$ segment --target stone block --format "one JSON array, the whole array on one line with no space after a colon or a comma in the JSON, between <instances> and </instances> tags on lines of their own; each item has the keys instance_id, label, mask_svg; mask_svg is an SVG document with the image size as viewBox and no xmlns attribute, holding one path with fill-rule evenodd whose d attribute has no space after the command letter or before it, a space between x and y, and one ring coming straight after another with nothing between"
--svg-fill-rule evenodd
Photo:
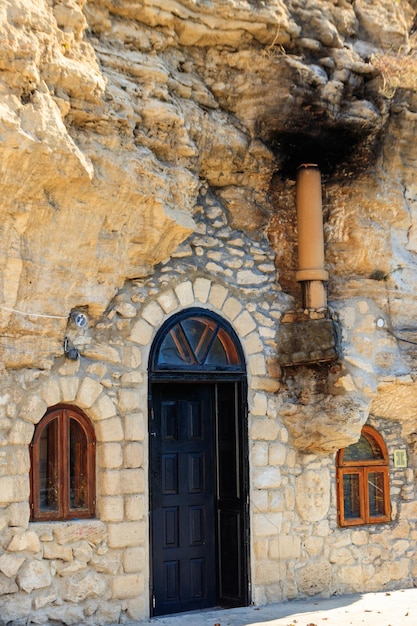
<instances>
[{"instance_id":1,"label":"stone block","mask_svg":"<svg viewBox=\"0 0 417 626\"><path fill-rule=\"evenodd\" d=\"M106 574L111 574L112 576L120 574L122 570L122 566L120 553L112 550L105 554L101 555L94 555L89 564L98 572Z\"/></svg>"},{"instance_id":2,"label":"stone block","mask_svg":"<svg viewBox=\"0 0 417 626\"><path fill-rule=\"evenodd\" d=\"M7 449L7 456L6 454L8 473L11 475L18 475L22 474L27 475L30 469L30 458L28 446L19 446L16 445L12 446L8 446Z\"/></svg>"},{"instance_id":3,"label":"stone block","mask_svg":"<svg viewBox=\"0 0 417 626\"><path fill-rule=\"evenodd\" d=\"M210 280L202 277L198 277L194 282L193 288L195 297L200 303L205 304L207 301L209 296L211 284Z\"/></svg>"},{"instance_id":4,"label":"stone block","mask_svg":"<svg viewBox=\"0 0 417 626\"><path fill-rule=\"evenodd\" d=\"M45 561L32 560L27 562L20 570L17 576L17 580L19 587L27 593L31 593L35 589L42 589L50 586L52 582L52 578L50 564Z\"/></svg>"},{"instance_id":5,"label":"stone block","mask_svg":"<svg viewBox=\"0 0 417 626\"><path fill-rule=\"evenodd\" d=\"M113 417L97 421L95 428L97 440L101 442L117 442L123 440L123 431L122 422L120 417Z\"/></svg>"},{"instance_id":6,"label":"stone block","mask_svg":"<svg viewBox=\"0 0 417 626\"><path fill-rule=\"evenodd\" d=\"M252 472L253 480L253 486L257 489L276 489L280 487L282 482L281 472L279 468L275 467L255 467Z\"/></svg>"},{"instance_id":7,"label":"stone block","mask_svg":"<svg viewBox=\"0 0 417 626\"><path fill-rule=\"evenodd\" d=\"M99 501L100 519L105 522L118 522L123 521L124 517L124 500L122 496L102 496Z\"/></svg>"},{"instance_id":8,"label":"stone block","mask_svg":"<svg viewBox=\"0 0 417 626\"><path fill-rule=\"evenodd\" d=\"M233 297L229 297L225 302L222 308L222 312L229 320L233 321L239 314L243 308L241 302L237 299Z\"/></svg>"},{"instance_id":9,"label":"stone block","mask_svg":"<svg viewBox=\"0 0 417 626\"><path fill-rule=\"evenodd\" d=\"M191 306L194 302L194 298L193 287L191 281L186 281L176 286L174 290L177 297L182 307L183 306Z\"/></svg>"},{"instance_id":10,"label":"stone block","mask_svg":"<svg viewBox=\"0 0 417 626\"><path fill-rule=\"evenodd\" d=\"M248 311L244 311L234 320L234 325L240 337L244 337L248 335L256 328L256 324L252 317Z\"/></svg>"},{"instance_id":11,"label":"stone block","mask_svg":"<svg viewBox=\"0 0 417 626\"><path fill-rule=\"evenodd\" d=\"M250 404L250 411L252 415L257 416L266 416L267 410L267 397L265 393L261 393L257 392L253 396L252 402Z\"/></svg>"},{"instance_id":12,"label":"stone block","mask_svg":"<svg viewBox=\"0 0 417 626\"><path fill-rule=\"evenodd\" d=\"M41 393L42 398L47 406L51 407L57 404L61 401L61 390L59 382L56 378L49 378L44 384L42 388Z\"/></svg>"},{"instance_id":13,"label":"stone block","mask_svg":"<svg viewBox=\"0 0 417 626\"><path fill-rule=\"evenodd\" d=\"M289 560L298 560L301 556L301 543L300 538L295 535L286 535L281 533L275 538L269 540L269 557L274 560L282 561Z\"/></svg>"},{"instance_id":14,"label":"stone block","mask_svg":"<svg viewBox=\"0 0 417 626\"><path fill-rule=\"evenodd\" d=\"M121 443L115 442L101 443L98 448L98 464L100 468L107 469L115 469L121 467L123 463L123 454L122 447Z\"/></svg>"},{"instance_id":15,"label":"stone block","mask_svg":"<svg viewBox=\"0 0 417 626\"><path fill-rule=\"evenodd\" d=\"M26 559L22 556L18 556L14 554L3 554L0 558L0 570L5 576L10 578L14 578L22 565Z\"/></svg>"},{"instance_id":16,"label":"stone block","mask_svg":"<svg viewBox=\"0 0 417 626\"><path fill-rule=\"evenodd\" d=\"M263 344L257 332L251 333L243 339L243 343L245 350L247 354L255 354L263 351Z\"/></svg>"},{"instance_id":17,"label":"stone block","mask_svg":"<svg viewBox=\"0 0 417 626\"><path fill-rule=\"evenodd\" d=\"M274 537L281 532L282 520L282 513L269 513L257 514L259 513L253 515L253 522L254 536L256 539L268 537Z\"/></svg>"},{"instance_id":18,"label":"stone block","mask_svg":"<svg viewBox=\"0 0 417 626\"><path fill-rule=\"evenodd\" d=\"M99 598L105 594L107 586L105 578L98 573L89 571L91 572L80 572L68 578L63 589L63 599L76 604L81 602L88 598Z\"/></svg>"},{"instance_id":19,"label":"stone block","mask_svg":"<svg viewBox=\"0 0 417 626\"><path fill-rule=\"evenodd\" d=\"M77 394L76 399L76 403L78 407L84 408L88 408L92 406L96 401L103 391L103 387L100 382L94 379L89 377L85 377L81 382Z\"/></svg>"},{"instance_id":20,"label":"stone block","mask_svg":"<svg viewBox=\"0 0 417 626\"><path fill-rule=\"evenodd\" d=\"M7 594L0 598L0 614L1 618L0 624L4 625L9 624L17 623L17 620L27 620L28 616L31 612L32 606L32 596L25 594L20 594L15 597L9 594Z\"/></svg>"},{"instance_id":21,"label":"stone block","mask_svg":"<svg viewBox=\"0 0 417 626\"><path fill-rule=\"evenodd\" d=\"M104 420L109 418L115 416L117 412L115 404L109 396L103 393L94 404L88 411L89 416L91 416L93 420Z\"/></svg>"},{"instance_id":22,"label":"stone block","mask_svg":"<svg viewBox=\"0 0 417 626\"><path fill-rule=\"evenodd\" d=\"M29 495L29 479L28 475L18 475L16 476L4 476L0 477L0 504L5 505L16 502L22 502L28 499Z\"/></svg>"},{"instance_id":23,"label":"stone block","mask_svg":"<svg viewBox=\"0 0 417 626\"><path fill-rule=\"evenodd\" d=\"M122 470L117 470L101 471L99 474L99 487L101 495L116 495L140 493L144 493L144 473L142 469L124 469Z\"/></svg>"},{"instance_id":24,"label":"stone block","mask_svg":"<svg viewBox=\"0 0 417 626\"><path fill-rule=\"evenodd\" d=\"M93 549L88 542L84 540L80 542L80 544L74 547L73 550L74 558L80 562L84 563L88 563L92 559L93 555Z\"/></svg>"},{"instance_id":25,"label":"stone block","mask_svg":"<svg viewBox=\"0 0 417 626\"><path fill-rule=\"evenodd\" d=\"M252 441L256 440L273 441L277 439L277 435L279 430L279 427L275 420L267 418L263 419L253 419L250 429L250 437Z\"/></svg>"},{"instance_id":26,"label":"stone block","mask_svg":"<svg viewBox=\"0 0 417 626\"><path fill-rule=\"evenodd\" d=\"M45 402L40 395L36 394L32 394L25 397L20 406L19 413L19 417L34 424L40 421L43 416L48 408Z\"/></svg>"},{"instance_id":27,"label":"stone block","mask_svg":"<svg viewBox=\"0 0 417 626\"><path fill-rule=\"evenodd\" d=\"M8 443L12 445L29 445L31 441L33 436L34 428L33 424L23 420L15 419L9 432L8 439ZM2 496L0 488L0 499Z\"/></svg>"},{"instance_id":28,"label":"stone block","mask_svg":"<svg viewBox=\"0 0 417 626\"><path fill-rule=\"evenodd\" d=\"M144 441L145 435L145 422L144 417L142 412L138 412L130 414L124 416L123 421L124 419L125 441Z\"/></svg>"},{"instance_id":29,"label":"stone block","mask_svg":"<svg viewBox=\"0 0 417 626\"><path fill-rule=\"evenodd\" d=\"M161 307L157 302L153 301L144 307L141 313L142 318L147 322L153 326L158 327L162 321L164 317L164 312Z\"/></svg>"},{"instance_id":30,"label":"stone block","mask_svg":"<svg viewBox=\"0 0 417 626\"><path fill-rule=\"evenodd\" d=\"M144 503L144 497L141 495L131 495L125 497L125 517L127 521L138 521L143 519L145 510Z\"/></svg>"},{"instance_id":31,"label":"stone block","mask_svg":"<svg viewBox=\"0 0 417 626\"><path fill-rule=\"evenodd\" d=\"M287 451L287 447L282 444L283 443L278 442L274 442L269 445L269 464L272 466L280 466L284 464L286 459Z\"/></svg>"},{"instance_id":32,"label":"stone block","mask_svg":"<svg viewBox=\"0 0 417 626\"><path fill-rule=\"evenodd\" d=\"M136 346L128 346L124 348L123 355L123 363L128 367L133 369L137 369L142 363L142 352L140 348Z\"/></svg>"},{"instance_id":33,"label":"stone block","mask_svg":"<svg viewBox=\"0 0 417 626\"><path fill-rule=\"evenodd\" d=\"M254 467L264 467L268 465L268 444L265 442L256 442L253 446L251 452L251 465Z\"/></svg>"},{"instance_id":34,"label":"stone block","mask_svg":"<svg viewBox=\"0 0 417 626\"><path fill-rule=\"evenodd\" d=\"M109 547L114 549L131 547L136 546L143 546L145 542L145 526L144 522L122 522L124 523L112 524L114 523L108 525L108 543Z\"/></svg>"},{"instance_id":35,"label":"stone block","mask_svg":"<svg viewBox=\"0 0 417 626\"><path fill-rule=\"evenodd\" d=\"M253 390L265 391L271 393L277 392L280 388L280 381L276 379L268 377L253 376L251 379L251 386Z\"/></svg>"},{"instance_id":36,"label":"stone block","mask_svg":"<svg viewBox=\"0 0 417 626\"><path fill-rule=\"evenodd\" d=\"M80 378L73 376L65 377L60 378L60 382L61 392L62 401L67 402L73 402L76 398L80 382Z\"/></svg>"},{"instance_id":37,"label":"stone block","mask_svg":"<svg viewBox=\"0 0 417 626\"><path fill-rule=\"evenodd\" d=\"M123 559L123 565L125 573L130 573L139 572L143 570L145 562L145 557L144 548L140 547L131 547L124 550Z\"/></svg>"},{"instance_id":38,"label":"stone block","mask_svg":"<svg viewBox=\"0 0 417 626\"><path fill-rule=\"evenodd\" d=\"M253 376L263 376L267 373L266 366L265 358L263 354L259 354L255 355L251 355L248 360L249 370Z\"/></svg>"},{"instance_id":39,"label":"stone block","mask_svg":"<svg viewBox=\"0 0 417 626\"><path fill-rule=\"evenodd\" d=\"M177 298L173 290L167 290L160 294L158 298L157 298L159 303L166 314L173 312L177 308L179 303Z\"/></svg>"},{"instance_id":40,"label":"stone block","mask_svg":"<svg viewBox=\"0 0 417 626\"><path fill-rule=\"evenodd\" d=\"M89 542L94 545L97 545L106 539L107 537L106 525L98 520L94 520L69 522L58 524L54 527L54 535L57 542L63 544L77 542L84 540Z\"/></svg>"},{"instance_id":41,"label":"stone block","mask_svg":"<svg viewBox=\"0 0 417 626\"><path fill-rule=\"evenodd\" d=\"M45 543L43 549L43 557L50 560L55 559L59 559L64 561L69 562L73 560L73 552L70 547L64 546L58 544L52 543Z\"/></svg>"},{"instance_id":42,"label":"stone block","mask_svg":"<svg viewBox=\"0 0 417 626\"><path fill-rule=\"evenodd\" d=\"M332 572L332 568L329 562L324 559L316 559L297 570L296 575L299 591L306 596L312 596L320 594L329 596L331 592Z\"/></svg>"},{"instance_id":43,"label":"stone block","mask_svg":"<svg viewBox=\"0 0 417 626\"><path fill-rule=\"evenodd\" d=\"M136 390L126 389L119 389L118 394L118 408L121 413L130 413L140 408L139 398L139 394Z\"/></svg>"},{"instance_id":44,"label":"stone block","mask_svg":"<svg viewBox=\"0 0 417 626\"><path fill-rule=\"evenodd\" d=\"M221 310L225 300L228 292L227 288L222 285L218 284L213 284L210 291L209 298L209 302L219 310Z\"/></svg>"},{"instance_id":45,"label":"stone block","mask_svg":"<svg viewBox=\"0 0 417 626\"><path fill-rule=\"evenodd\" d=\"M294 322L280 325L276 337L278 348L278 360L281 365L293 365L307 363L324 362L338 358L339 349L338 342L338 331L335 323L330 319L319 319L317 320L311 320Z\"/></svg>"},{"instance_id":46,"label":"stone block","mask_svg":"<svg viewBox=\"0 0 417 626\"><path fill-rule=\"evenodd\" d=\"M134 598L142 594L144 590L144 579L142 574L138 573L133 573L131 574L127 574L115 577L112 580L112 598L117 600L118 599Z\"/></svg>"},{"instance_id":47,"label":"stone block","mask_svg":"<svg viewBox=\"0 0 417 626\"><path fill-rule=\"evenodd\" d=\"M143 319L140 319L134 326L131 333L129 339L134 342L140 345L147 345L151 343L154 332L154 327Z\"/></svg>"},{"instance_id":48,"label":"stone block","mask_svg":"<svg viewBox=\"0 0 417 626\"><path fill-rule=\"evenodd\" d=\"M123 451L124 465L125 468L139 468L143 466L143 444L138 442L132 442L126 444Z\"/></svg>"}]
</instances>

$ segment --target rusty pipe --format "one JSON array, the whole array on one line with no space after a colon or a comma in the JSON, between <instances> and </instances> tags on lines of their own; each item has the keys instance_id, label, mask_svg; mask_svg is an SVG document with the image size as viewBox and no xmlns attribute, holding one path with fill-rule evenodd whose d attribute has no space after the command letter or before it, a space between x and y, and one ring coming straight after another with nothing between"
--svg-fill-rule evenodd
<instances>
[{"instance_id":1,"label":"rusty pipe","mask_svg":"<svg viewBox=\"0 0 417 626\"><path fill-rule=\"evenodd\" d=\"M301 164L297 172L296 195L298 233L298 270L296 274L296 280L301 283L303 303L303 307L307 309L319 309L327 307L326 289L324 283L328 278L328 273L324 267L324 243L322 209L321 174L317 164Z\"/></svg>"}]
</instances>

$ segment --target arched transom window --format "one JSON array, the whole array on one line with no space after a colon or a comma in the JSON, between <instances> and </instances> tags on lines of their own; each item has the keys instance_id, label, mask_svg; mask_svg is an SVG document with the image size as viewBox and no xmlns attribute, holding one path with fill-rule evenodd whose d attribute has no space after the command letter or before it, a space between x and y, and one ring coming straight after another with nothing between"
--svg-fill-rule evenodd
<instances>
[{"instance_id":1,"label":"arched transom window","mask_svg":"<svg viewBox=\"0 0 417 626\"><path fill-rule=\"evenodd\" d=\"M163 325L155 342L154 351L151 360L151 372L191 370L195 372L231 371L240 372L244 371L243 357L240 350L238 341L229 325L211 312L200 309L191 309L178 314Z\"/></svg>"},{"instance_id":2,"label":"arched transom window","mask_svg":"<svg viewBox=\"0 0 417 626\"><path fill-rule=\"evenodd\" d=\"M348 526L386 522L390 520L389 473L389 465L387 449L382 437L375 429L369 426L364 426L359 441L339 451L337 457L337 481L339 526Z\"/></svg>"},{"instance_id":3,"label":"arched transom window","mask_svg":"<svg viewBox=\"0 0 417 626\"><path fill-rule=\"evenodd\" d=\"M61 520L92 517L95 511L95 441L94 430L90 421L80 410L74 407L62 406L50 409L36 426L30 449L31 455L31 519L35 521L48 520Z\"/></svg>"}]
</instances>

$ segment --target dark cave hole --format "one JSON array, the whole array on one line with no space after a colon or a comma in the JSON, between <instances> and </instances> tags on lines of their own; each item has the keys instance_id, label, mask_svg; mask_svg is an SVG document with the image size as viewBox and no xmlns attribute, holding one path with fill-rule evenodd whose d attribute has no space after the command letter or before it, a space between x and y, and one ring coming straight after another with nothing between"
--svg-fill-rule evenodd
<instances>
[{"instance_id":1,"label":"dark cave hole","mask_svg":"<svg viewBox=\"0 0 417 626\"><path fill-rule=\"evenodd\" d=\"M279 175L284 179L295 179L298 166L307 163L313 163L319 165L323 178L328 178L336 175L352 176L366 169L375 162L378 146L377 134L365 134L359 130L355 130L337 127L331 128L321 127L318 132L300 131L291 131L276 133L267 143L279 162Z\"/></svg>"}]
</instances>

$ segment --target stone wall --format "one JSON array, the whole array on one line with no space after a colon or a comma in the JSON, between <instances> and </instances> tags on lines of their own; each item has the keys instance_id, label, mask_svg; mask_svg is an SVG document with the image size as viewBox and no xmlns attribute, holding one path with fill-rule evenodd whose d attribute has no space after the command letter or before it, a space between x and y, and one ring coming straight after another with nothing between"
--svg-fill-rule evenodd
<instances>
[{"instance_id":1,"label":"stone wall","mask_svg":"<svg viewBox=\"0 0 417 626\"><path fill-rule=\"evenodd\" d=\"M0 519L1 624L20 624L29 619L37 623L100 624L146 618L149 614L148 437L147 418L148 386L147 373L150 348L159 326L175 312L194 306L210 309L232 324L241 341L247 366L250 485L251 569L252 601L258 604L294 598L414 586L415 576L414 560L417 518L412 455L399 421L375 414L368 419L385 438L390 456L392 523L340 529L337 522L334 452L344 437L349 444L358 434L341 432L337 441L328 434L347 419L335 393L331 423L324 418L328 397L318 394L319 377L306 365L301 373L279 370L275 329L288 308L289 298L277 288L275 269L266 239L252 240L232 228L212 195L204 194L195 210L197 230L172 258L159 266L151 278L126 282L100 320L81 329L67 329L81 356L75 362L62 355L48 372L37 370L9 372L1 397L3 437L1 472L2 481ZM48 408L60 402L79 407L92 419L97 439L97 519L49 523L29 522L29 446L35 425ZM364 331L375 334L372 348L378 352L378 330L368 303L362 299L344 310L344 328L354 334L348 345L359 343ZM333 387L357 393L357 386L341 361L321 372L321 382L331 379ZM304 449L308 436L295 435L305 427L307 414L329 444L327 452L320 443L315 450ZM407 469L392 468L393 449L407 449L410 461ZM356 433L360 431L361 421L356 414Z\"/></svg>"}]
</instances>

